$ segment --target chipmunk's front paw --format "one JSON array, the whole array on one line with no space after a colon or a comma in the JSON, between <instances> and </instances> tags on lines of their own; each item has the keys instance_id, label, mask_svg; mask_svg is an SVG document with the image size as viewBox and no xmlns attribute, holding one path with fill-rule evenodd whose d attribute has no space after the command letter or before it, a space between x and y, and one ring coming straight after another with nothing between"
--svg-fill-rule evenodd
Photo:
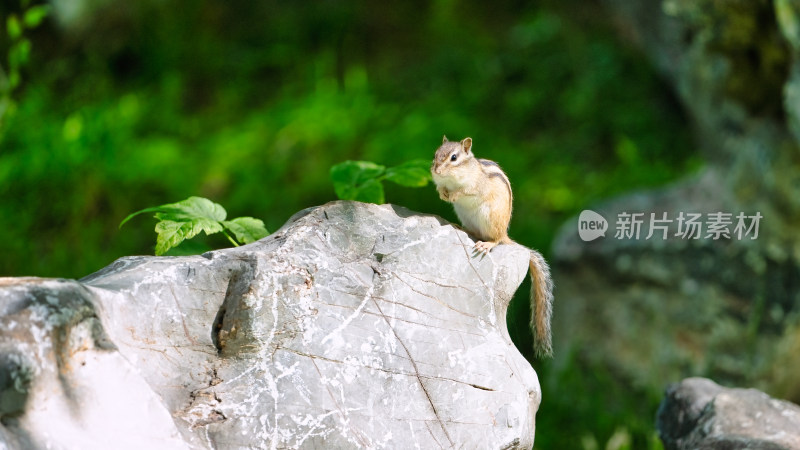
<instances>
[{"instance_id":1,"label":"chipmunk's front paw","mask_svg":"<svg viewBox=\"0 0 800 450\"><path fill-rule=\"evenodd\" d=\"M450 202L450 194L448 190L444 188L438 188L437 190L439 194L440 199L444 200L442 201Z\"/></svg>"}]
</instances>

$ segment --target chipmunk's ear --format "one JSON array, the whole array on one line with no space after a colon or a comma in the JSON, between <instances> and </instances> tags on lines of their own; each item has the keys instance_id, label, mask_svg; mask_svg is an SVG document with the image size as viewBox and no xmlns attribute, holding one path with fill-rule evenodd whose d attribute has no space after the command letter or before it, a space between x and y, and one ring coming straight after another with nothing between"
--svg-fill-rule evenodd
<instances>
[{"instance_id":1,"label":"chipmunk's ear","mask_svg":"<svg viewBox=\"0 0 800 450\"><path fill-rule=\"evenodd\" d=\"M442 145L443 144L449 142L446 136L447 135L443 135Z\"/></svg>"},{"instance_id":2,"label":"chipmunk's ear","mask_svg":"<svg viewBox=\"0 0 800 450\"><path fill-rule=\"evenodd\" d=\"M472 139L468 137L461 141L461 145L465 152L468 153L470 152L472 144Z\"/></svg>"}]
</instances>

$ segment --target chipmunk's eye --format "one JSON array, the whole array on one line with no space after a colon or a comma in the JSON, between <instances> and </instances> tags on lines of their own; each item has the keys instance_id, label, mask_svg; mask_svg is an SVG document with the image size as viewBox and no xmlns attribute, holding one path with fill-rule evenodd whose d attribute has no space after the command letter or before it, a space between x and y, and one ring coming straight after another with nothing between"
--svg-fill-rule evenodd
<instances>
[{"instance_id":1,"label":"chipmunk's eye","mask_svg":"<svg viewBox=\"0 0 800 450\"><path fill-rule=\"evenodd\" d=\"M457 159L457 155L455 152L453 155L452 153L450 160L452 161L456 161Z\"/></svg>"}]
</instances>

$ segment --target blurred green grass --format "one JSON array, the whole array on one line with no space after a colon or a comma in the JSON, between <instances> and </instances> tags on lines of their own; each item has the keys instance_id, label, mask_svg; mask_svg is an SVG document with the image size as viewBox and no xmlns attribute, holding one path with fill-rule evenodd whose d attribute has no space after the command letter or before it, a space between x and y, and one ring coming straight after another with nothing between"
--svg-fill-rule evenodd
<instances>
[{"instance_id":1,"label":"blurred green grass","mask_svg":"<svg viewBox=\"0 0 800 450\"><path fill-rule=\"evenodd\" d=\"M669 91L639 53L614 35L597 4L448 1L377 4L362 2L205 2L182 0L166 3L147 0L131 5L110 1L82 26L58 26L52 21L33 35L33 61L24 73L24 88L18 95L19 107L0 134L0 275L80 278L125 255L154 253L154 221L142 216L118 231L117 224L132 211L200 195L222 204L232 217L247 215L263 219L269 230L276 230L296 211L335 199L328 172L332 165L347 159L369 160L386 166L432 156L443 134L454 140L472 136L476 155L497 161L508 173L516 198L510 235L521 243L547 252L559 224L594 202L630 190L662 185L699 167L686 120ZM651 448L654 392L632 400L610 374L581 372L586 367L576 361L561 369L535 361L546 391L536 438L540 448L583 448L587 434L605 443L624 421L636 448ZM387 201L456 220L450 206L439 200L433 188L413 189L386 185ZM530 358L527 299L522 293L512 306L509 322L514 342ZM211 237L199 245L227 247L224 238Z\"/></svg>"}]
</instances>

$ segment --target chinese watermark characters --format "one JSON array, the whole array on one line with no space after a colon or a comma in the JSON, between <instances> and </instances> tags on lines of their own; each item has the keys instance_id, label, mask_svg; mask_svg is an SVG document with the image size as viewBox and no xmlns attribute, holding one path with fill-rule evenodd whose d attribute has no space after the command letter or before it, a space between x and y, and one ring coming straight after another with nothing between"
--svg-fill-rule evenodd
<instances>
[{"instance_id":1,"label":"chinese watermark characters","mask_svg":"<svg viewBox=\"0 0 800 450\"><path fill-rule=\"evenodd\" d=\"M621 212L616 216L614 239L660 239L665 240L671 237L685 240L708 239L712 240L731 239L741 240L748 239L754 240L758 238L760 221L763 217L760 212L750 215L740 212L736 215L727 212L693 213L680 212L671 218L667 212L658 213L639 213ZM592 210L584 210L579 217L579 234L582 240L589 241L605 236L608 224L604 217Z\"/></svg>"}]
</instances>

